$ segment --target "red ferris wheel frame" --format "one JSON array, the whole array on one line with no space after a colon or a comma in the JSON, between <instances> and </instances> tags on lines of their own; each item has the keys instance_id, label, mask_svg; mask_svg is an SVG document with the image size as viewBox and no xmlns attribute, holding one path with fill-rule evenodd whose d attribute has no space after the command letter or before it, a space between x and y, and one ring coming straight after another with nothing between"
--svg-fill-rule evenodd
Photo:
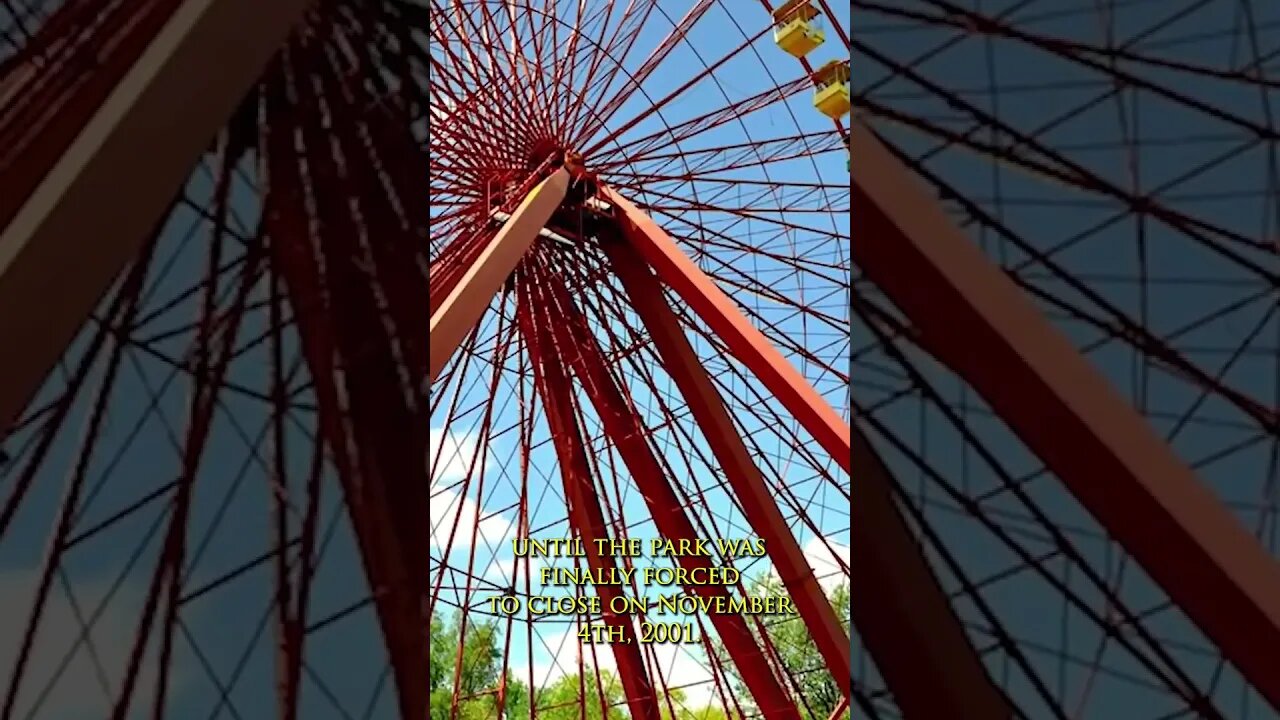
<instances>
[{"instance_id":1,"label":"red ferris wheel frame","mask_svg":"<svg viewBox=\"0 0 1280 720\"><path fill-rule=\"evenodd\" d=\"M663 283L684 300L783 404L843 469L849 470L850 429L736 307L649 216L611 188L601 186L597 195L612 212L600 234L602 248L658 351L743 506L748 522L765 541L771 558L834 677L848 677L851 668L849 642L730 417L705 370L694 353L661 289ZM640 426L607 374L602 356L562 286L548 288L540 298L520 298L532 309L553 306L569 323L546 323L562 331L559 338L539 338L532 327L524 328L543 396L552 400L546 409L566 481L570 524L587 540L605 537L603 516L579 485L590 476L581 466L583 449L568 411L568 380L554 363L538 363L537 356L560 349L585 385L619 451L640 486L662 536L673 539L693 539L698 536L640 431ZM437 264L440 281L433 289L431 328L431 378L437 377L519 266L548 221L565 200L571 181L570 171L562 166L541 180L535 175L525 184L533 184L492 239L468 259L460 253ZM740 616L714 615L712 620L760 708L779 717L799 717ZM634 644L614 644L613 648L633 716L656 719L659 711L638 650ZM700 594L724 593L722 588L690 586L688 591ZM691 568L706 564L704 558L682 557L681 563ZM609 566L611 558L591 555L592 568ZM621 617L606 616L605 622L631 632Z\"/></svg>"},{"instance_id":2,"label":"red ferris wheel frame","mask_svg":"<svg viewBox=\"0 0 1280 720\"><path fill-rule=\"evenodd\" d=\"M1280 568L1144 422L1005 276L964 239L910 176L909 170L861 124L853 123L849 151L860 160L853 173L854 211L866 230L852 250L859 266L917 326L922 344L980 391L1080 499L1273 705L1280 706L1280 682L1270 669L1280 665ZM646 214L606 186L599 194L612 206L621 243L605 243L613 267L714 447L759 534L769 540L784 578L794 578L799 552L760 486L749 483L751 463L678 329L649 271L637 271L638 259L690 306L847 472L855 465L862 494L855 494L853 551L859 584L888 590L881 599L854 592L853 618L905 711L925 714L949 707L987 708L996 716L1006 714L1007 700L990 683L892 502L888 475L864 437L851 444L849 429ZM565 197L570 175L561 168L532 189L466 273L456 269L432 321L433 379L473 327ZM810 576L790 589L831 670L840 678L848 662ZM767 675L748 677L748 684L765 708L772 692ZM639 668L623 651L618 658L620 669ZM582 354L581 338L566 338L575 356Z\"/></svg>"}]
</instances>

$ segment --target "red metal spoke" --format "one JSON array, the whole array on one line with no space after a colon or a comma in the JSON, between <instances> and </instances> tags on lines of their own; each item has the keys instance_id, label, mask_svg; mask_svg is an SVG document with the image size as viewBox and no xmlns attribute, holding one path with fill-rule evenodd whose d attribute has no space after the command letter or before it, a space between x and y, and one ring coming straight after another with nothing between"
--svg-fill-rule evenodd
<instances>
[{"instance_id":1,"label":"red metal spoke","mask_svg":"<svg viewBox=\"0 0 1280 720\"><path fill-rule=\"evenodd\" d=\"M607 152L602 152L598 158L601 163L608 163L614 157L622 153L632 156L642 155L660 147L665 148L705 133L780 102L811 87L810 78L804 77L777 86L731 105L671 126L665 130L617 144Z\"/></svg>"},{"instance_id":2,"label":"red metal spoke","mask_svg":"<svg viewBox=\"0 0 1280 720\"><path fill-rule=\"evenodd\" d=\"M517 281L524 290L520 301L527 311L521 314L522 328L559 459L568 505L570 527L586 546L588 563L594 571L611 570L616 567L613 556L599 552L596 541L609 539L603 513L598 501L581 436L577 425L568 374L561 364L568 348L558 348L551 327L554 321L545 315L535 315L533 304L539 302L538 289L523 287L537 282L536 275ZM633 717L652 719L659 717L657 698L645 671L633 627L628 617L607 609L603 617L604 624L622 631L623 640L612 645ZM596 589L607 608L621 593L615 586L599 585Z\"/></svg>"},{"instance_id":3,"label":"red metal spoke","mask_svg":"<svg viewBox=\"0 0 1280 720\"><path fill-rule=\"evenodd\" d=\"M646 80L661 66L663 62L678 45L685 35L706 13L715 4L710 0L698 0L681 18L647 57L638 69L630 75L627 87L613 97L601 110L593 121L582 128L579 135L572 138L572 144L579 147L590 141L594 134L610 120L643 85ZM614 75L611 75L608 81L602 85L602 91L607 90L612 82ZM631 43L627 43L627 52L631 47ZM649 19L646 12L645 20Z\"/></svg>"},{"instance_id":4,"label":"red metal spoke","mask_svg":"<svg viewBox=\"0 0 1280 720\"><path fill-rule=\"evenodd\" d=\"M547 289L552 296L548 304L566 315L568 325L560 326L561 346L575 362L576 371L604 423L604 430L615 442L633 477L649 479L640 487L660 533L666 539L691 541L699 536L681 510L682 504L670 486L666 475L643 440L645 432L614 382L608 375L600 352L564 289L551 286ZM742 668L744 680L762 711L782 717L798 717L794 704L786 698L741 616L716 614L711 619L736 666ZM686 592L707 597L728 596L720 586L687 586ZM678 559L682 567L689 569L711 567L710 562L700 557L684 556Z\"/></svg>"}]
</instances>

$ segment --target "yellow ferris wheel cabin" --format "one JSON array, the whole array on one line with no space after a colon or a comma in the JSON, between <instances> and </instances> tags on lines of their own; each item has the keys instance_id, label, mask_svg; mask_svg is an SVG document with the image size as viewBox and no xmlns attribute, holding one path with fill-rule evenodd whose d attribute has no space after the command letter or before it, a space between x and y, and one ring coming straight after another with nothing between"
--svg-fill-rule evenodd
<instances>
[{"instance_id":1,"label":"yellow ferris wheel cabin","mask_svg":"<svg viewBox=\"0 0 1280 720\"><path fill-rule=\"evenodd\" d=\"M812 76L815 83L814 105L819 111L833 119L840 119L851 111L851 102L850 77L851 79L850 61L833 60L814 71Z\"/></svg>"},{"instance_id":2,"label":"yellow ferris wheel cabin","mask_svg":"<svg viewBox=\"0 0 1280 720\"><path fill-rule=\"evenodd\" d=\"M802 58L825 41L825 35L821 20L821 14L810 0L788 0L773 11L775 43L784 51L797 58Z\"/></svg>"}]
</instances>

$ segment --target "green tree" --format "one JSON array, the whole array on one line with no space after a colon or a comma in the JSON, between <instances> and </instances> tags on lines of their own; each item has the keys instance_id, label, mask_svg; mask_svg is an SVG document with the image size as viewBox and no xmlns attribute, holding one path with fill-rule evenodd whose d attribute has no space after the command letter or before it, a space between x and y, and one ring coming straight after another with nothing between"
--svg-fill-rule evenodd
<instances>
[{"instance_id":1,"label":"green tree","mask_svg":"<svg viewBox=\"0 0 1280 720\"><path fill-rule=\"evenodd\" d=\"M499 632L494 622L468 622L464 639L458 615L447 621L434 615L430 622L431 645L429 674L431 706L431 720L449 720L452 716L453 699L456 694L460 699L456 718L460 720L489 720L498 716L499 665L501 657ZM508 674L505 692L507 717L522 719L528 717L527 687ZM462 648L460 669L458 662L458 650Z\"/></svg>"},{"instance_id":2,"label":"green tree","mask_svg":"<svg viewBox=\"0 0 1280 720\"><path fill-rule=\"evenodd\" d=\"M624 694L620 680L607 670L600 670L598 683L596 672L588 666L586 675L566 674L544 688L537 693L537 717L541 720L581 720L584 713L586 720L624 720L628 717L623 704ZM602 710L602 689L604 701Z\"/></svg>"},{"instance_id":3,"label":"green tree","mask_svg":"<svg viewBox=\"0 0 1280 720\"><path fill-rule=\"evenodd\" d=\"M802 619L795 613L762 616L763 623L780 660L794 679L808 707L801 706L801 716L807 720L827 720L838 705L843 696L842 688L826 669L826 664ZM713 641L713 649L724 662L735 690L744 700L744 709L748 707L749 692L723 647L718 641ZM748 588L750 594L762 597L784 595L780 580L771 575L754 580ZM847 633L849 613L849 591L847 585L840 585L828 597ZM696 718L723 718L723 714L714 716L694 714ZM849 720L850 715L847 710L843 720Z\"/></svg>"}]
</instances>

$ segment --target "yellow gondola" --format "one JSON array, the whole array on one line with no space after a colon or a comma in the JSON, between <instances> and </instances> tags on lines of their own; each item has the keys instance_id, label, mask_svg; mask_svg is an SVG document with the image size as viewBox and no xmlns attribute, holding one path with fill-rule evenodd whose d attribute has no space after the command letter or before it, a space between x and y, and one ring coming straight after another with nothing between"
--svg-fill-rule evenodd
<instances>
[{"instance_id":1,"label":"yellow gondola","mask_svg":"<svg viewBox=\"0 0 1280 720\"><path fill-rule=\"evenodd\" d=\"M815 89L814 105L823 114L833 119L840 119L851 111L850 70L850 61L831 61L814 72Z\"/></svg>"},{"instance_id":2,"label":"yellow gondola","mask_svg":"<svg viewBox=\"0 0 1280 720\"><path fill-rule=\"evenodd\" d=\"M821 23L819 11L815 8L810 0L788 0L773 11L773 16L775 28L774 35L775 42L781 49L795 57L802 58L825 41L825 34Z\"/></svg>"}]
</instances>

